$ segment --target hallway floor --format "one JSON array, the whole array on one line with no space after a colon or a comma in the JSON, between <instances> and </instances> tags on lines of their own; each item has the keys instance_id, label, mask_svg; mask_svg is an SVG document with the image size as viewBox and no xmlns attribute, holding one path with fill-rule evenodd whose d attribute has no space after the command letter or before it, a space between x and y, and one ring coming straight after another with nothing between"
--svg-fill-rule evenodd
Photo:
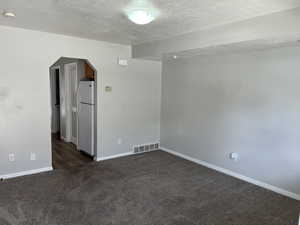
<instances>
[{"instance_id":1,"label":"hallway floor","mask_svg":"<svg viewBox=\"0 0 300 225\"><path fill-rule=\"evenodd\" d=\"M82 166L87 164L93 162L93 158L77 150L75 145L72 143L68 143L61 140L58 134L52 134L52 165L54 169L68 169L74 167Z\"/></svg>"}]
</instances>

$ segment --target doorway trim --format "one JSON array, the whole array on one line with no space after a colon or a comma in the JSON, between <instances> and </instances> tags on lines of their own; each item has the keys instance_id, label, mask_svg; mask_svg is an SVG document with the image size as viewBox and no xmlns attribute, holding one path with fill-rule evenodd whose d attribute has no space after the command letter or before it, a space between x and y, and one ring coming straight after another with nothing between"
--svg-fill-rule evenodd
<instances>
[{"instance_id":1,"label":"doorway trim","mask_svg":"<svg viewBox=\"0 0 300 225\"><path fill-rule=\"evenodd\" d=\"M59 84L61 87L61 74L62 76L61 66L52 66L54 67L50 67L50 96L51 102L50 100L51 114L51 133L52 131L53 113L53 108L52 101L53 101L52 97L53 85L55 81L54 80L55 71L58 69L59 71ZM60 123L59 130L61 138L63 138L62 135L62 128L61 123L62 109L60 104L59 115L59 125ZM61 96L60 98L60 103L61 101ZM59 88L61 88L60 86Z\"/></svg>"}]
</instances>

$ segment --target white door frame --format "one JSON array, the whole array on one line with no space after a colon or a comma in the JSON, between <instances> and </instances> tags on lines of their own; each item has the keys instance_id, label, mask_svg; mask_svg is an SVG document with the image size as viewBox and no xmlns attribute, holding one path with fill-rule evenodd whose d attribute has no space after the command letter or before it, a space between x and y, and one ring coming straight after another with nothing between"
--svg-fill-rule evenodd
<instances>
[{"instance_id":1,"label":"white door frame","mask_svg":"<svg viewBox=\"0 0 300 225\"><path fill-rule=\"evenodd\" d=\"M69 63L64 65L65 75L65 86L66 106L66 141L74 143L76 146L78 145L77 140L78 140L77 137L73 137L72 134L72 128L73 130L72 123L72 114L73 110L76 110L78 109L78 102L75 109L72 106L71 84L70 68L74 66L75 66L76 70L75 82L77 86L78 80L77 82L78 76L78 72L77 63L75 62L73 63ZM77 129L76 128L78 134L78 123L77 121L76 123ZM78 116L76 119L76 122L78 119Z\"/></svg>"},{"instance_id":2,"label":"white door frame","mask_svg":"<svg viewBox=\"0 0 300 225\"><path fill-rule=\"evenodd\" d=\"M54 78L55 74L55 72L58 68L59 72L59 84L61 84L60 80L61 78L61 67L59 66L54 66L50 68L50 96L51 102L50 100L51 108L51 130L52 132L53 115L53 89L54 87L57 88L55 83L54 85L54 82L56 82ZM60 115L59 120L60 118L59 124L60 122L59 132L60 130L60 135L62 135L61 118L62 118L61 115L62 114L61 107L60 108L59 115Z\"/></svg>"}]
</instances>

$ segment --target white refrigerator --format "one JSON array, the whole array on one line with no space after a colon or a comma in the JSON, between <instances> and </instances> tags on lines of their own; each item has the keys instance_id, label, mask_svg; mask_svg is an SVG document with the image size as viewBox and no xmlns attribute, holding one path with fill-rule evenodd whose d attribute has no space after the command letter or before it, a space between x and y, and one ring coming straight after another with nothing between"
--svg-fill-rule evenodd
<instances>
[{"instance_id":1,"label":"white refrigerator","mask_svg":"<svg viewBox=\"0 0 300 225\"><path fill-rule=\"evenodd\" d=\"M95 98L94 94L95 82L93 81L80 81L79 83L78 94L78 109L79 107L78 114L78 149L92 156L94 156L95 155L94 150L94 128Z\"/></svg>"}]
</instances>

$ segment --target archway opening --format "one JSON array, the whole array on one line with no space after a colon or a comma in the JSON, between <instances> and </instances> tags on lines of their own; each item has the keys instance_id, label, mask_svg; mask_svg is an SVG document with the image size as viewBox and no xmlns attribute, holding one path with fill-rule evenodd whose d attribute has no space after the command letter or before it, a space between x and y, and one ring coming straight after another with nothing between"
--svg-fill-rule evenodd
<instances>
[{"instance_id":1,"label":"archway opening","mask_svg":"<svg viewBox=\"0 0 300 225\"><path fill-rule=\"evenodd\" d=\"M52 164L54 169L65 169L78 166L82 166L91 162L96 159L97 133L97 72L90 62L86 59L61 57L49 68L51 99L51 133L52 155Z\"/></svg>"}]
</instances>

